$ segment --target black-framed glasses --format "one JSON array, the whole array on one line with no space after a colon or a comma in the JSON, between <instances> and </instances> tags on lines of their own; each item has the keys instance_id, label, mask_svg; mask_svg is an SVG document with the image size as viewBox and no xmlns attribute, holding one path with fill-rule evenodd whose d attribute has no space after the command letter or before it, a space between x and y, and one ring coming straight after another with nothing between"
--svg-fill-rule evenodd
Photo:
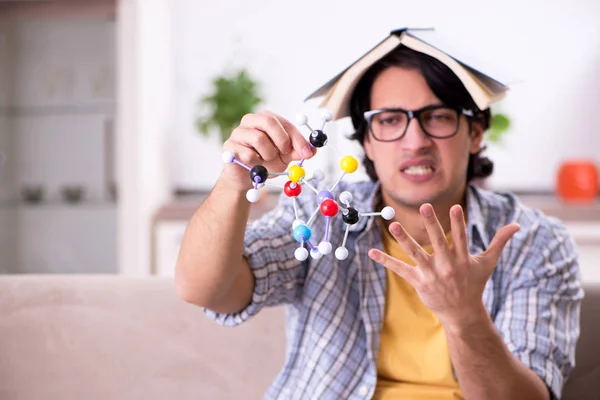
<instances>
[{"instance_id":1,"label":"black-framed glasses","mask_svg":"<svg viewBox=\"0 0 600 400\"><path fill-rule=\"evenodd\" d=\"M421 128L426 135L435 138L448 138L453 136L458 132L460 121L460 116L465 115L468 117L473 117L475 113L471 110L451 107L443 105L430 105L417 110L406 110L399 108L387 108L368 111L364 113L364 117L367 123L367 126L374 139L383 142L389 142L399 140L406 134L410 121L414 118L416 118Z\"/></svg>"}]
</instances>

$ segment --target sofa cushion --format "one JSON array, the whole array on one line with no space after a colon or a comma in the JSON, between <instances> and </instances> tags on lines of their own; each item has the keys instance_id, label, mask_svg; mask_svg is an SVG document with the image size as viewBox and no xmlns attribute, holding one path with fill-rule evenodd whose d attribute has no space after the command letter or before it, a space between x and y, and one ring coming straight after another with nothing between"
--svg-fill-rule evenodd
<instances>
[{"instance_id":1,"label":"sofa cushion","mask_svg":"<svg viewBox=\"0 0 600 400\"><path fill-rule=\"evenodd\" d=\"M0 400L58 399L65 400L195 399L259 399L283 364L285 346L284 313L282 308L265 309L250 321L235 328L223 328L207 318L199 308L185 303L176 296L174 282L168 278L130 278L114 276L71 275L67 276L4 275L0 280ZM577 348L577 364L564 389L563 400L578 400L597 399L600 392L600 347L595 341L600 335L600 285L585 285L586 294L582 307L582 332Z\"/></svg>"},{"instance_id":2,"label":"sofa cushion","mask_svg":"<svg viewBox=\"0 0 600 400\"><path fill-rule=\"evenodd\" d=\"M600 284L584 285L585 295L582 305L581 318L581 333L576 350L576 366L566 383L563 392L563 400L581 400L592 399L596 400L600 398L600 344L597 342L600 337Z\"/></svg>"},{"instance_id":3,"label":"sofa cushion","mask_svg":"<svg viewBox=\"0 0 600 400\"><path fill-rule=\"evenodd\" d=\"M0 277L0 394L2 400L33 399L89 400L122 399L259 399L283 364L285 340L283 310L278 308L269 309L242 326L235 328L224 328L209 320L199 308L182 302L176 295L174 283L169 278L127 278L112 276L4 276Z\"/></svg>"}]
</instances>

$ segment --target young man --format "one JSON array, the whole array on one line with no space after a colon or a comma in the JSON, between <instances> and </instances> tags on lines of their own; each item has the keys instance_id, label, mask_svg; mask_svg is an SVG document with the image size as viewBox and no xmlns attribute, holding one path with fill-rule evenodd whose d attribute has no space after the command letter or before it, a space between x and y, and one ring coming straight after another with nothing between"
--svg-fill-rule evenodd
<instances>
[{"instance_id":1,"label":"young man","mask_svg":"<svg viewBox=\"0 0 600 400\"><path fill-rule=\"evenodd\" d=\"M250 184L245 169L227 164L214 190L193 216L183 240L177 266L177 285L182 299L202 307L220 323L231 326L240 324L267 306L286 304L288 309L289 349L284 367L265 397L283 399L540 399L559 398L565 380L574 365L575 345L579 335L579 310L582 293L576 253L571 238L560 223L522 205L512 194L487 192L469 184L469 180L491 174L491 163L479 155L484 132L489 123L490 110L479 110L458 78L446 66L423 54L401 46L364 73L349 103L356 138L365 148L365 166L372 181L339 186L338 193L347 190L354 194L353 206L362 211L377 211L388 205L396 210L394 222L363 218L351 228L347 241L348 257L341 261L330 255L319 259L295 260L294 251L299 246L290 233L295 211L290 200L283 197L277 208L246 229L250 206L244 195ZM291 161L311 157L315 151L292 123L268 111L246 116L223 147L248 164L262 164L270 171L284 171ZM316 207L314 196L299 196L298 214L305 222ZM330 230L339 243L346 225L338 217ZM324 224L320 219L313 231L324 232Z\"/></svg>"}]
</instances>

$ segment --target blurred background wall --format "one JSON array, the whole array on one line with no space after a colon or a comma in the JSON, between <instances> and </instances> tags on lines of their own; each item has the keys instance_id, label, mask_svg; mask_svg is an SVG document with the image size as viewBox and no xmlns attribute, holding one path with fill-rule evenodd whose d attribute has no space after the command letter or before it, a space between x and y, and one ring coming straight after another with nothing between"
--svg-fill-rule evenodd
<instances>
[{"instance_id":1,"label":"blurred background wall","mask_svg":"<svg viewBox=\"0 0 600 400\"><path fill-rule=\"evenodd\" d=\"M600 3L594 0L560 1L377 1L363 2L331 1L277 2L273 0L242 1L168 0L72 1L49 2L23 1L0 2L0 153L0 260L0 272L101 272L139 274L157 273L157 265L171 265L189 213L176 218L156 219L162 208L176 208L182 193L201 195L212 187L221 169L219 136L200 136L195 125L199 99L210 92L212 79L221 73L245 67L261 84L265 107L293 120L299 110L315 119L317 102L302 103L304 98L397 27L435 27L454 45L511 74L516 81L497 109L511 117L511 129L500 144L491 144L488 153L497 166L489 184L491 188L541 193L554 203L556 171L565 159L590 159L600 165L600 138L596 116L600 110ZM341 151L361 155L360 148L343 137L352 130L347 121L328 125L332 144ZM311 165L337 175L337 155L327 149ZM82 200L64 197L68 185L84 189ZM44 186L43 200L35 203L37 185ZM593 236L593 249L600 248L600 240ZM599 225L590 225L585 232L593 232ZM197 198L185 207L196 207ZM364 178L360 172L349 179Z\"/></svg>"},{"instance_id":2,"label":"blurred background wall","mask_svg":"<svg viewBox=\"0 0 600 400\"><path fill-rule=\"evenodd\" d=\"M404 27L435 27L453 46L515 77L513 89L498 108L512 117L513 127L502 146L492 146L489 153L498 166L490 183L496 187L519 190L552 190L559 161L569 157L591 157L600 163L600 136L592 120L600 108L600 28L597 23L600 13L600 3L593 0L579 0L568 4L557 1L388 1L376 0L367 2L327 1L281 2L266 0L252 2L234 1L213 2L190 0L173 1L174 119L173 123L174 147L172 178L174 185L185 187L212 184L213 174L200 177L197 171L211 171L219 162L215 143L209 143L216 151L202 152L208 144L195 134L189 116L194 114L198 95L208 90L209 78L231 64L246 65L264 84L268 107L291 118L302 108L301 100L379 41L392 29ZM208 157L196 157L201 153Z\"/></svg>"}]
</instances>

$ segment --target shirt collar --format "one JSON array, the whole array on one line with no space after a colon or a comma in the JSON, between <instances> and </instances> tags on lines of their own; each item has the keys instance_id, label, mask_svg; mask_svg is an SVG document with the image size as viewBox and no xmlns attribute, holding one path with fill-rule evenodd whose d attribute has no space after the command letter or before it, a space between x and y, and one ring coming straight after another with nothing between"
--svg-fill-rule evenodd
<instances>
[{"instance_id":1,"label":"shirt collar","mask_svg":"<svg viewBox=\"0 0 600 400\"><path fill-rule=\"evenodd\" d=\"M473 236L473 241L477 234L484 249L488 247L490 243L490 240L485 227L485 222L489 213L487 209L482 202L482 194L480 189L473 185L469 184L467 188L466 204L468 224L467 229Z\"/></svg>"},{"instance_id":2,"label":"shirt collar","mask_svg":"<svg viewBox=\"0 0 600 400\"><path fill-rule=\"evenodd\" d=\"M354 197L351 206L357 209L360 213L381 211L376 209L381 203L382 198L380 188L380 182L366 182L364 183L360 183L354 186L355 190L350 190ZM349 227L349 232L361 232L367 228L370 229L372 225L370 222L375 217L361 217L357 223ZM342 230L346 230L346 224L341 224Z\"/></svg>"}]
</instances>

